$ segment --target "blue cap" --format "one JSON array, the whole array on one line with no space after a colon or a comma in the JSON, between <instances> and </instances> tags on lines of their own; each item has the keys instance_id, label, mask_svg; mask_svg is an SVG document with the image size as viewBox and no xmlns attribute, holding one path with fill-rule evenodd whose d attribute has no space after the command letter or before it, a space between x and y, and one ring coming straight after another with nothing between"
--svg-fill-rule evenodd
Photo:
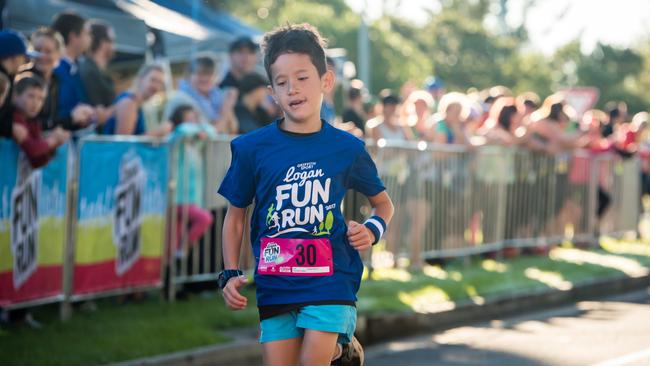
<instances>
[{"instance_id":1,"label":"blue cap","mask_svg":"<svg viewBox=\"0 0 650 366\"><path fill-rule=\"evenodd\" d=\"M424 84L424 88L429 91L436 90L440 89L444 87L444 83L441 79L434 76L430 76L425 80Z\"/></svg>"},{"instance_id":2,"label":"blue cap","mask_svg":"<svg viewBox=\"0 0 650 366\"><path fill-rule=\"evenodd\" d=\"M10 58L11 57L21 55L28 55L27 48L27 43L24 36L16 31L10 30L2 30L0 33L0 59Z\"/></svg>"}]
</instances>

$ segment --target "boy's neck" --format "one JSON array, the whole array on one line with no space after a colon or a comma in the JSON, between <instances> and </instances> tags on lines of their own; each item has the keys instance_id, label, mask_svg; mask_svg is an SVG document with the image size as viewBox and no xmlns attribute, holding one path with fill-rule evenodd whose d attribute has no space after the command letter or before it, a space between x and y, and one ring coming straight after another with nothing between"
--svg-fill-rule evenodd
<instances>
[{"instance_id":1,"label":"boy's neck","mask_svg":"<svg viewBox=\"0 0 650 366\"><path fill-rule=\"evenodd\" d=\"M289 119L285 117L280 124L280 128L287 132L303 134L315 133L320 131L323 126L319 115L316 115L315 117L303 122L296 122Z\"/></svg>"}]
</instances>

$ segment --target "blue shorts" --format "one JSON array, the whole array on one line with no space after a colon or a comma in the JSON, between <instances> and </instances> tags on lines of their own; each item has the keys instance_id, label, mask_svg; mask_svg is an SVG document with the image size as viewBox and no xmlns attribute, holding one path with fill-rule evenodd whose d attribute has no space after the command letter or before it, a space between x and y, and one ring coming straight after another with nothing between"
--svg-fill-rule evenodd
<instances>
[{"instance_id":1,"label":"blue shorts","mask_svg":"<svg viewBox=\"0 0 650 366\"><path fill-rule=\"evenodd\" d=\"M338 343L345 344L351 342L356 326L357 311L356 307L348 305L309 305L303 307L298 310L272 317L261 321L260 327L261 329L260 342L263 343L274 341L304 337L304 329L308 329L339 334Z\"/></svg>"}]
</instances>

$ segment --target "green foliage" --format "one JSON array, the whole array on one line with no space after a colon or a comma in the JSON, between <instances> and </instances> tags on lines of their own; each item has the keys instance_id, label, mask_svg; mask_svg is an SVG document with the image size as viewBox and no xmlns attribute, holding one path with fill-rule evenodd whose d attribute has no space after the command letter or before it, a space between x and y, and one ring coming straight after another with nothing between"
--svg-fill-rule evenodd
<instances>
[{"instance_id":1,"label":"green foliage","mask_svg":"<svg viewBox=\"0 0 650 366\"><path fill-rule=\"evenodd\" d=\"M543 97L560 88L572 86L593 86L601 89L600 107L609 100L626 100L632 112L649 108L650 96L645 92L650 86L650 45L633 50L600 45L590 54L582 54L580 41L571 42L550 56L528 50L528 36L524 26L497 31L487 26L486 19L494 19L500 9L501 2L496 0L440 0L440 9L427 24L419 26L388 13L369 25L371 76L372 93L377 93L384 88L397 89L408 80L419 86L427 76L434 74L442 78L449 90L466 90L472 86L480 89L503 84L515 92L534 91ZM328 40L331 48L345 48L351 61L357 63L357 33L360 23L359 16L350 9L344 0L318 1L279 0L227 1L210 0L213 5L242 19L246 22L265 31L287 22L307 22L317 27ZM531 7L535 0L527 0L527 7Z\"/></svg>"},{"instance_id":2,"label":"green foliage","mask_svg":"<svg viewBox=\"0 0 650 366\"><path fill-rule=\"evenodd\" d=\"M328 211L325 222L325 226L327 231L328 231L329 233L333 226L333 222L334 220L332 211Z\"/></svg>"}]
</instances>

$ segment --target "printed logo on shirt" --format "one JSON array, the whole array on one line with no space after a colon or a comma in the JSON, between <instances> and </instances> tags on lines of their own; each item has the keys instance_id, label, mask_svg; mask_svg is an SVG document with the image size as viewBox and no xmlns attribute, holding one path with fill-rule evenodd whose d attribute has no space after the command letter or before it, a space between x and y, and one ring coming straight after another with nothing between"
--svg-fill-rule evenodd
<instances>
[{"instance_id":1,"label":"printed logo on shirt","mask_svg":"<svg viewBox=\"0 0 650 366\"><path fill-rule=\"evenodd\" d=\"M337 204L328 204L330 200L330 188L332 179L327 177L321 168L317 168L317 162L306 162L289 167L286 172L281 184L275 187L276 193L275 202L270 205L267 210L266 223L268 229L275 229L275 233L268 237L275 237L286 232L305 232L317 236L329 235L334 224L334 216L332 211Z\"/></svg>"},{"instance_id":2,"label":"printed logo on shirt","mask_svg":"<svg viewBox=\"0 0 650 366\"><path fill-rule=\"evenodd\" d=\"M274 263L277 259L280 254L280 247L277 243L271 242L269 243L268 243L264 249L263 254L264 261L267 263Z\"/></svg>"}]
</instances>

